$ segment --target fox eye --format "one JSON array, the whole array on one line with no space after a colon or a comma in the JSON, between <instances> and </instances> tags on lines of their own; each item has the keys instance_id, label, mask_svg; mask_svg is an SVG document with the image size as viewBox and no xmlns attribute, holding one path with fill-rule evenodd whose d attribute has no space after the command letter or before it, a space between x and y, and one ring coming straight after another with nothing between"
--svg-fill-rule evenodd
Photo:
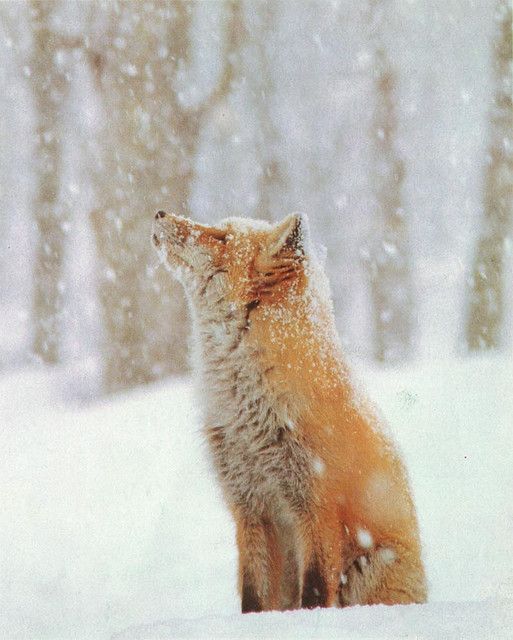
<instances>
[{"instance_id":1,"label":"fox eye","mask_svg":"<svg viewBox=\"0 0 513 640\"><path fill-rule=\"evenodd\" d=\"M220 230L213 227L207 227L203 232L205 236L209 237L221 243L225 245L228 239L229 235L226 231Z\"/></svg>"}]
</instances>

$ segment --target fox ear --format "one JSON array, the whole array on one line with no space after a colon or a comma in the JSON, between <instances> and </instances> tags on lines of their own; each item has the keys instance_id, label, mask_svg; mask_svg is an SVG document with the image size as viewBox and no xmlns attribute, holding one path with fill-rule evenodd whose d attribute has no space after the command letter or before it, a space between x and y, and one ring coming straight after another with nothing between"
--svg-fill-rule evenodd
<instances>
[{"instance_id":1,"label":"fox ear","mask_svg":"<svg viewBox=\"0 0 513 640\"><path fill-rule=\"evenodd\" d=\"M306 254L307 243L309 234L307 216L304 214L293 213L277 224L273 232L272 240L269 249L269 254L273 256L277 255L283 251L290 251L299 256Z\"/></svg>"}]
</instances>

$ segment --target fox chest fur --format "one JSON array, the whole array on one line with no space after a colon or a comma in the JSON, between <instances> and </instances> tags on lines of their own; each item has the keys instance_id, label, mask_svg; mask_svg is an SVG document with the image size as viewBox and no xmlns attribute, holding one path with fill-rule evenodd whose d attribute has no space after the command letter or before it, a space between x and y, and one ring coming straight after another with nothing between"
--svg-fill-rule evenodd
<instances>
[{"instance_id":1,"label":"fox chest fur","mask_svg":"<svg viewBox=\"0 0 513 640\"><path fill-rule=\"evenodd\" d=\"M312 456L301 441L287 397L274 389L271 375L274 368L271 364L266 368L262 363L262 345L255 345L251 338L251 313L246 310L238 314L226 308L224 316L197 318L197 341L199 349L197 356L201 394L204 398L205 430L209 442L214 464L223 489L230 503L249 514L260 516L274 512L300 512L312 500Z\"/></svg>"}]
</instances>

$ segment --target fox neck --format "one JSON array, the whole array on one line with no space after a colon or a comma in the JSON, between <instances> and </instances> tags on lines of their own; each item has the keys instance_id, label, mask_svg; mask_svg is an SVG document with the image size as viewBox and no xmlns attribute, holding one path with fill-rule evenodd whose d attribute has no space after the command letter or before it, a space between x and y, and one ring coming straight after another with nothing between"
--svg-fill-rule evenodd
<instances>
[{"instance_id":1,"label":"fox neck","mask_svg":"<svg viewBox=\"0 0 513 640\"><path fill-rule=\"evenodd\" d=\"M234 421L234 414L241 416L249 406L264 415L271 406L282 415L285 422L300 412L301 398L316 393L315 384L336 385L343 374L338 343L329 304L324 304L323 296L317 296L315 291L297 300L291 299L278 306L272 307L262 304L257 306L232 304L211 290L205 291L204 286L189 296L194 322L194 350L195 370L199 374L200 394L204 399L205 419L211 423ZM306 377L309 387L303 388Z\"/></svg>"},{"instance_id":2,"label":"fox neck","mask_svg":"<svg viewBox=\"0 0 513 640\"><path fill-rule=\"evenodd\" d=\"M233 423L235 414L242 413L245 407L255 402L256 397L262 399L264 385L262 376L258 366L258 351L248 339L251 320L251 308L245 305L236 305L225 298L215 286L215 278L211 278L207 287L205 283L186 288L193 321L193 362L196 375L199 395L202 400L204 417L207 424L217 426Z\"/></svg>"}]
</instances>

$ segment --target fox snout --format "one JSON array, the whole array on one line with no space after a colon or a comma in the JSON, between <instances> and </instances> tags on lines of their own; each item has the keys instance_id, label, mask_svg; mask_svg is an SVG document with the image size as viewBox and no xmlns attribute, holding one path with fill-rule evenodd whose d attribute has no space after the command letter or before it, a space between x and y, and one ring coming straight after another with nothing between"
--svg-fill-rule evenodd
<instances>
[{"instance_id":1,"label":"fox snout","mask_svg":"<svg viewBox=\"0 0 513 640\"><path fill-rule=\"evenodd\" d=\"M164 246L174 245L183 246L187 238L186 230L183 225L180 225L178 218L160 210L155 214L152 233L152 242L157 249L161 249Z\"/></svg>"},{"instance_id":2,"label":"fox snout","mask_svg":"<svg viewBox=\"0 0 513 640\"><path fill-rule=\"evenodd\" d=\"M162 228L159 223L167 214L163 211L159 210L155 215L155 220L153 224L152 233L152 242L156 248L160 248L164 237L164 233Z\"/></svg>"},{"instance_id":3,"label":"fox snout","mask_svg":"<svg viewBox=\"0 0 513 640\"><path fill-rule=\"evenodd\" d=\"M161 260L177 277L181 277L184 266L188 272L194 271L201 258L201 250L197 242L200 232L192 222L184 217L160 210L154 216L152 232L152 242L159 255Z\"/></svg>"},{"instance_id":4,"label":"fox snout","mask_svg":"<svg viewBox=\"0 0 513 640\"><path fill-rule=\"evenodd\" d=\"M164 240L180 246L183 246L192 234L194 230L192 224L187 219L177 215L165 213L167 212L159 210L155 215L153 226L153 242L158 248Z\"/></svg>"}]
</instances>

